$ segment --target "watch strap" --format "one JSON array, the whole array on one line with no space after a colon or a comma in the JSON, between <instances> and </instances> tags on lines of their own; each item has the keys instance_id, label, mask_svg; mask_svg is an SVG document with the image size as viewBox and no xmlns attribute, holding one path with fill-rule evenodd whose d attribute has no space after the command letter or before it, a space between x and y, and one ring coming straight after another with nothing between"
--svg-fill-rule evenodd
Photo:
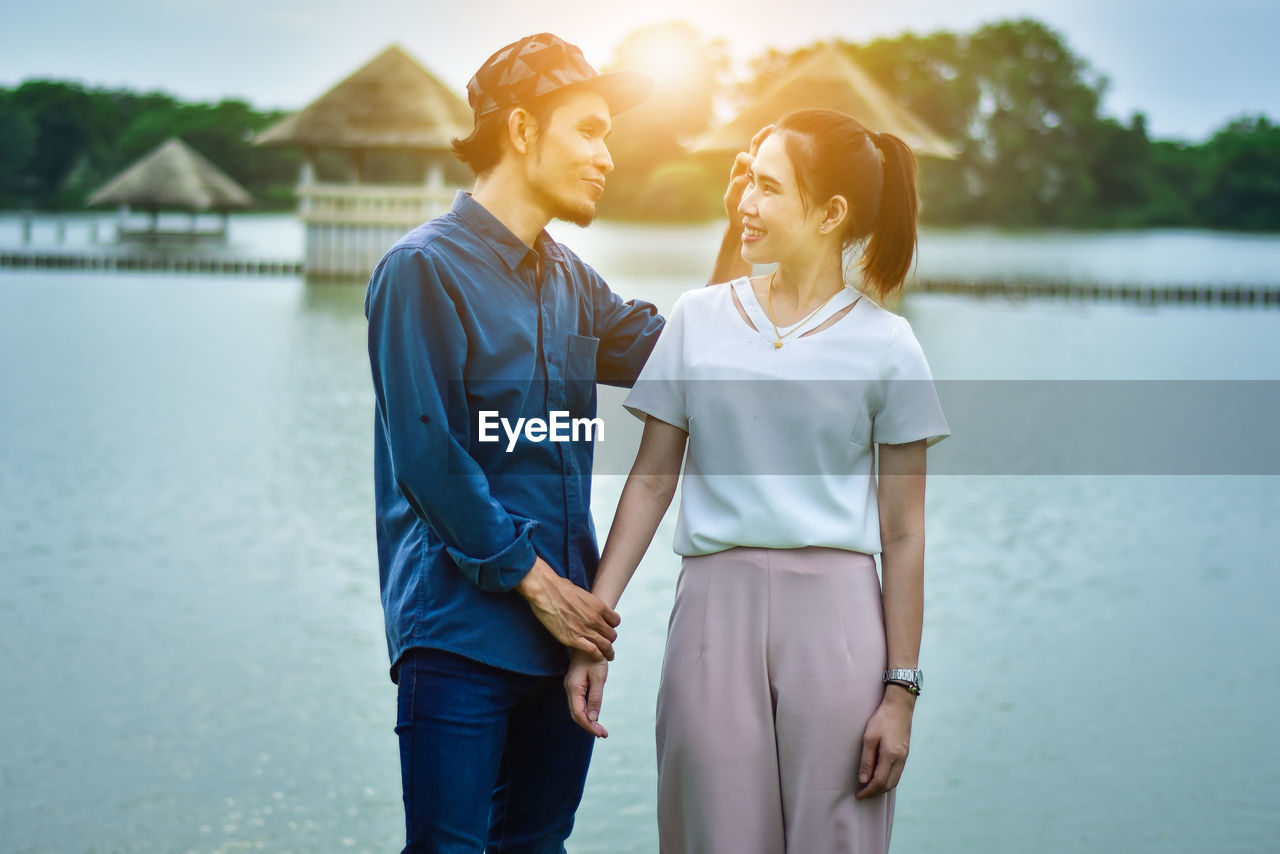
<instances>
[{"instance_id":1,"label":"watch strap","mask_svg":"<svg viewBox=\"0 0 1280 854\"><path fill-rule=\"evenodd\" d=\"M918 669L896 668L885 671L882 681L886 684L891 683L901 685L914 695L920 695L922 688L922 671Z\"/></svg>"}]
</instances>

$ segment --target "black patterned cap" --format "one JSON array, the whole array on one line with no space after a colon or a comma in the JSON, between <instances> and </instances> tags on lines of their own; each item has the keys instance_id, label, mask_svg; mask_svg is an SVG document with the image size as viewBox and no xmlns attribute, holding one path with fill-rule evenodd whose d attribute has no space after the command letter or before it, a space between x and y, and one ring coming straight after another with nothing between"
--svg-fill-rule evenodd
<instances>
[{"instance_id":1,"label":"black patterned cap","mask_svg":"<svg viewBox=\"0 0 1280 854\"><path fill-rule=\"evenodd\" d=\"M502 48L491 56L474 75L467 86L468 101L477 120L500 109L525 103L541 96L570 86L598 92L604 96L612 114L617 114L637 105L648 97L653 87L651 78L639 72L627 70L600 75L587 61L579 48L548 32L529 36Z\"/></svg>"}]
</instances>

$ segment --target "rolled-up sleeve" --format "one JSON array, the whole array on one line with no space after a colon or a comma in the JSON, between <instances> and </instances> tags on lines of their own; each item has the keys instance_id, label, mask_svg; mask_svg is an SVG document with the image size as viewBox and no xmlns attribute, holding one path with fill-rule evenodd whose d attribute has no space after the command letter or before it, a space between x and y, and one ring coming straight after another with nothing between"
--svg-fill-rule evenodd
<instances>
[{"instance_id":1,"label":"rolled-up sleeve","mask_svg":"<svg viewBox=\"0 0 1280 854\"><path fill-rule=\"evenodd\" d=\"M378 426L389 449L390 475L412 509L438 536L461 572L482 590L508 591L521 581L537 559L529 534L538 522L508 512L492 495L486 475L466 448L469 416L463 379L468 342L459 312L430 256L417 247L399 249L387 255L371 276L364 309L368 320L368 348L376 399Z\"/></svg>"}]
</instances>

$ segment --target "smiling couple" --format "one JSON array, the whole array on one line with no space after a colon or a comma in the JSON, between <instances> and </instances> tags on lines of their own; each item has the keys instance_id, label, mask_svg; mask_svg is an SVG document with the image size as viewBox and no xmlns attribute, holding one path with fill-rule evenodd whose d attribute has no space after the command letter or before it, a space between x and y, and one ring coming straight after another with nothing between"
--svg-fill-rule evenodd
<instances>
[{"instance_id":1,"label":"smiling couple","mask_svg":"<svg viewBox=\"0 0 1280 854\"><path fill-rule=\"evenodd\" d=\"M651 303L618 297L594 270L543 230L553 218L589 225L613 165L606 142L613 116L648 97L651 82L635 71L599 75L575 46L544 32L506 46L488 59L467 86L475 130L453 148L477 176L471 193L459 192L451 210L412 231L388 251L370 278L365 305L376 407L375 462L377 547L399 736L408 852L563 852L581 796L594 739L608 735L597 718L620 619L614 610L685 473L675 549L683 557L657 703L658 823L662 852L757 854L886 851L920 680L926 446L949 435L922 351L906 321L878 305L901 289L915 246L915 159L905 143L832 111L803 110L762 131L734 163L725 200L730 219L711 280L728 284L686 291L665 321ZM641 444L601 556L590 514L592 442L477 443L472 426L480 409L515 418L595 417L597 381L631 388L625 407L645 422ZM845 281L843 256L848 247L862 248L857 290ZM751 263L778 264L771 276L749 278Z\"/></svg>"}]
</instances>

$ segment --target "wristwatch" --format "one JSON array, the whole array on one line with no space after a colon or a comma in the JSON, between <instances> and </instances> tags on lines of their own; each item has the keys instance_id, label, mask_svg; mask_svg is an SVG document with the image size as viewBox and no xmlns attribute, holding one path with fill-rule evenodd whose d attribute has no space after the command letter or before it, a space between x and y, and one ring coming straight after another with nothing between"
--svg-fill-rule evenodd
<instances>
[{"instance_id":1,"label":"wristwatch","mask_svg":"<svg viewBox=\"0 0 1280 854\"><path fill-rule=\"evenodd\" d=\"M922 691L923 679L923 672L919 669L890 669L884 673L883 682L887 684L892 683L900 685L917 697Z\"/></svg>"}]
</instances>

